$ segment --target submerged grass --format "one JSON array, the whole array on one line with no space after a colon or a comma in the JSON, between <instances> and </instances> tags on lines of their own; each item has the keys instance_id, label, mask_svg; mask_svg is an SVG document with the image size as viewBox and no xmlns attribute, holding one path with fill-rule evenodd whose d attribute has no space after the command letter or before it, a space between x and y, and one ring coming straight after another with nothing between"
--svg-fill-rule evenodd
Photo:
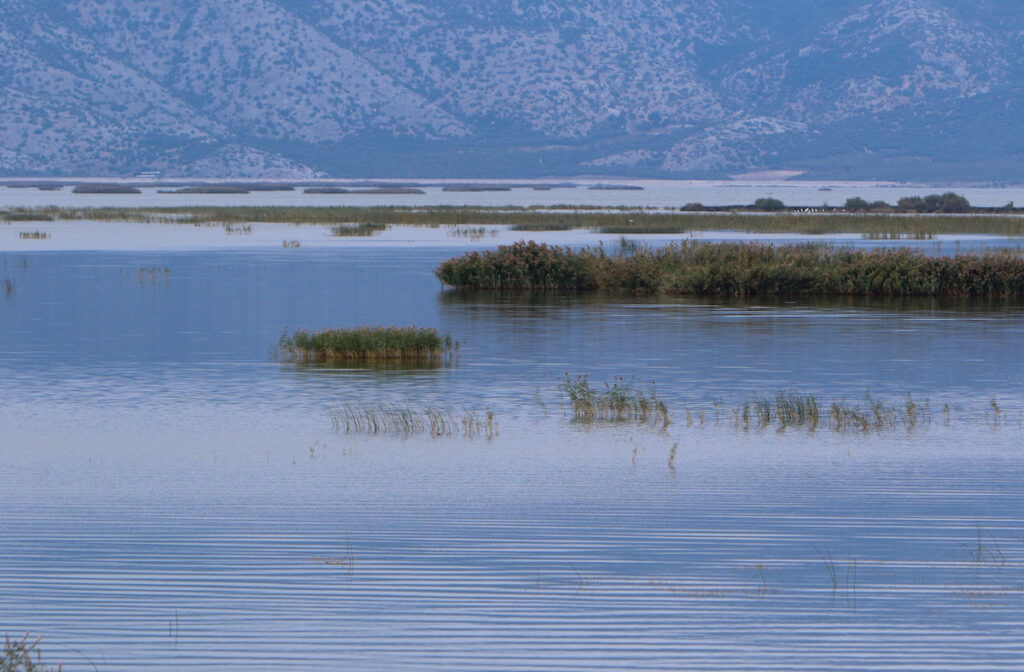
<instances>
[{"instance_id":1,"label":"submerged grass","mask_svg":"<svg viewBox=\"0 0 1024 672\"><path fill-rule=\"evenodd\" d=\"M573 377L566 373L562 382L561 389L568 399L573 415L574 421L585 424L600 423L634 423L640 425L651 423L666 429L670 423L667 406L657 395L653 385L646 392L634 381L627 381L620 377L595 389L590 386L586 375Z\"/></svg>"},{"instance_id":2,"label":"submerged grass","mask_svg":"<svg viewBox=\"0 0 1024 672\"><path fill-rule=\"evenodd\" d=\"M904 248L867 250L811 244L779 246L755 243L714 243L684 242L654 249L643 246L622 246L617 254L609 254L601 247L579 249L523 241L490 251L474 252L443 262L435 273L442 282L455 288L509 290L617 290L703 296L847 295L885 297L975 297L1019 299L1024 296L1024 259L1020 254L1004 251L933 258L921 252Z\"/></svg>"},{"instance_id":3,"label":"submerged grass","mask_svg":"<svg viewBox=\"0 0 1024 672\"><path fill-rule=\"evenodd\" d=\"M721 213L662 211L640 208L604 208L597 210L585 206L517 207L472 207L428 206L357 207L349 206L236 207L178 206L158 208L21 208L18 212L39 214L62 220L129 221L201 223L260 223L265 222L327 225L356 222L416 226L467 225L507 225L519 230L554 230L587 229L610 234L684 234L695 231L727 230L754 233L832 234L845 233L896 235L907 237L943 234L984 234L1018 236L1024 235L1024 216L1012 214L981 214L959 215L784 213L765 215L746 212Z\"/></svg>"},{"instance_id":4,"label":"submerged grass","mask_svg":"<svg viewBox=\"0 0 1024 672\"><path fill-rule=\"evenodd\" d=\"M437 407L394 404L350 404L330 413L333 429L347 433L401 436L428 435L433 437L494 438L498 433L498 425L493 411L480 412Z\"/></svg>"},{"instance_id":5,"label":"submerged grass","mask_svg":"<svg viewBox=\"0 0 1024 672\"><path fill-rule=\"evenodd\" d=\"M366 326L346 329L328 329L312 332L299 329L289 336L287 329L282 335L278 344L279 354L285 361L316 362L358 361L362 362L391 361L431 362L449 360L457 346L449 334L441 334L437 329L410 327L383 327Z\"/></svg>"}]
</instances>

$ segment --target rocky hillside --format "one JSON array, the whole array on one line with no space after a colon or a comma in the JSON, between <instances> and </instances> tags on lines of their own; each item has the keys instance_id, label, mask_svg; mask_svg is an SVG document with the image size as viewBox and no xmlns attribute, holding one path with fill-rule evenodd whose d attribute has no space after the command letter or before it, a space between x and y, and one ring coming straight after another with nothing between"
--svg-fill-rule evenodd
<instances>
[{"instance_id":1,"label":"rocky hillside","mask_svg":"<svg viewBox=\"0 0 1024 672\"><path fill-rule=\"evenodd\" d=\"M803 170L822 177L987 180L1015 181L1024 165L1024 137L1016 130L1024 102L1018 94L1024 77L1024 6L1014 0L805 0L771 4L755 0L161 0L3 0L0 17L0 174L129 174L155 168L169 175L301 177L319 174L483 177L588 174L717 176L762 169Z\"/></svg>"}]
</instances>

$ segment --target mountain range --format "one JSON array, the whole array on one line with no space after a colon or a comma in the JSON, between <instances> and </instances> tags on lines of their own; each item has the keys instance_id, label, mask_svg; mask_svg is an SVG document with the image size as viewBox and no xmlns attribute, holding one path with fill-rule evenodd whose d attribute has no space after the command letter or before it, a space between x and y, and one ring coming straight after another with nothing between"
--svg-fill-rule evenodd
<instances>
[{"instance_id":1,"label":"mountain range","mask_svg":"<svg viewBox=\"0 0 1024 672\"><path fill-rule=\"evenodd\" d=\"M1024 2L1002 0L496 0L3 0L0 17L0 175L128 175L156 169L168 176L278 178L373 176L416 177L520 177L590 175L703 178L766 170L788 170L819 178L1018 182L1024 171L1024 94Z\"/></svg>"}]
</instances>

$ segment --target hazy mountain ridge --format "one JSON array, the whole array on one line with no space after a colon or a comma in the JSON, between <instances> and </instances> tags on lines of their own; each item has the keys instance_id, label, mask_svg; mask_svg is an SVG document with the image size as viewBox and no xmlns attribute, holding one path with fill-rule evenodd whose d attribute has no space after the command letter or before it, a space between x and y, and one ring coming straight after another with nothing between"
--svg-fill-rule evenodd
<instances>
[{"instance_id":1,"label":"hazy mountain ridge","mask_svg":"<svg viewBox=\"0 0 1024 672\"><path fill-rule=\"evenodd\" d=\"M756 169L802 168L834 176L881 177L969 173L962 178L991 179L1024 162L1016 121L1022 108L1024 11L1006 0L982 0L968 8L954 0L802 0L782 9L753 1L592 0L574 3L533 0L454 2L441 0L7 0L0 11L0 171L9 174L128 174L155 167L172 174L213 174L221 170L240 176L395 174L489 176L600 172L642 175L712 175Z\"/></svg>"}]
</instances>

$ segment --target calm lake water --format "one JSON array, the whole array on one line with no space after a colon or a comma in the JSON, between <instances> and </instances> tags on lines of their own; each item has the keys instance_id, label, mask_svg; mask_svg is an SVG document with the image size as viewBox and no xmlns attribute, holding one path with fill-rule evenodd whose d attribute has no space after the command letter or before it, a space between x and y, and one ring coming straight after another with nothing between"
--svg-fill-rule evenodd
<instances>
[{"instance_id":1,"label":"calm lake water","mask_svg":"<svg viewBox=\"0 0 1024 672\"><path fill-rule=\"evenodd\" d=\"M595 179L546 182L542 180L490 181L515 186L508 191L444 191L443 187L459 180L421 182L422 194L305 194L301 187L293 191L259 192L236 195L160 194L168 187L144 186L138 195L73 194L69 186L56 191L0 186L0 207L165 207L203 205L208 206L474 206L478 207L576 205L615 207L621 206L677 209L687 203L697 202L714 206L750 204L759 198L771 197L780 199L790 206L813 207L843 204L848 198L860 197L870 201L883 200L894 205L901 197L954 191L963 195L976 206L999 207L1011 202L1024 203L1024 185L989 187L973 187L875 182L823 182L792 180L750 179L715 181L676 180L608 180ZM473 184L488 184L485 179ZM337 181L337 186L352 186ZM539 185L554 188L535 189Z\"/></svg>"},{"instance_id":2,"label":"calm lake water","mask_svg":"<svg viewBox=\"0 0 1024 672\"><path fill-rule=\"evenodd\" d=\"M477 241L448 238L444 231L398 230L367 240L327 239L317 227L256 227L248 237L186 227L55 223L50 240L0 239L0 276L15 283L0 306L0 631L42 633L45 658L70 670L315 670L874 669L1021 669L1024 665L1024 414L1024 305L901 301L709 301L660 297L461 294L443 290L431 272L445 258L523 235L503 233ZM450 332L462 345L453 366L428 369L299 366L275 361L271 352L284 328L416 323ZM932 420L917 427L872 434L738 429L730 410L781 388L856 402L865 397L930 405ZM334 431L329 413L350 403L411 403L495 411L500 432L495 439L369 437ZM579 425L567 418L559 386L565 374L655 382L673 417L669 428ZM598 240L589 233L540 238L573 244ZM976 237L959 242L965 250L996 243ZM281 240L302 238L302 248L283 249Z\"/></svg>"}]
</instances>

